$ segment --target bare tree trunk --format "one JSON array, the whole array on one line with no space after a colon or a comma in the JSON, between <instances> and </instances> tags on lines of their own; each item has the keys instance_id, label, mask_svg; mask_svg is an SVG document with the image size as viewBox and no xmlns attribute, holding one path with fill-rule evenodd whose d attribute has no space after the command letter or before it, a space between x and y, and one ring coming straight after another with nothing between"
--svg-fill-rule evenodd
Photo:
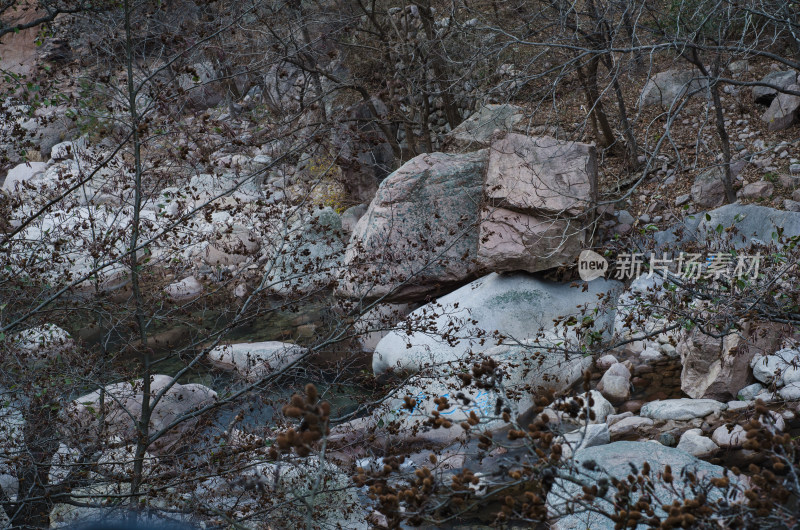
<instances>
[{"instance_id":1,"label":"bare tree trunk","mask_svg":"<svg viewBox=\"0 0 800 530\"><path fill-rule=\"evenodd\" d=\"M140 266L137 247L139 243L140 215L143 199L142 178L140 118L136 104L137 93L133 76L134 52L132 38L131 6L128 0L124 0L126 44L127 94L131 122L134 162L134 203L130 245L130 264L131 282L135 312L134 316L141 350L139 354L143 369L141 414L137 426L137 435L130 492L132 508L138 506L138 497L143 480L143 467L144 457L149 444L149 426L151 413L150 398L151 383L150 379L151 365L151 357L148 350L146 324L140 284Z\"/></svg>"}]
</instances>

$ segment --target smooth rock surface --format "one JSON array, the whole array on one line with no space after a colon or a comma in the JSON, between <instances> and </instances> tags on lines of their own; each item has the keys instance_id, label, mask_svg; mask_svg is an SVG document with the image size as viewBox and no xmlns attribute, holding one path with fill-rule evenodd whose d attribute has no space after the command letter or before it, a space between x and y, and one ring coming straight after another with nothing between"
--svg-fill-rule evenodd
<instances>
[{"instance_id":1,"label":"smooth rock surface","mask_svg":"<svg viewBox=\"0 0 800 530\"><path fill-rule=\"evenodd\" d=\"M702 429L691 429L683 433L677 446L677 448L686 452L698 458L708 458L714 455L720 449L715 442L709 438L702 435Z\"/></svg>"},{"instance_id":2,"label":"smooth rock surface","mask_svg":"<svg viewBox=\"0 0 800 530\"><path fill-rule=\"evenodd\" d=\"M172 300L177 302L190 300L199 297L204 291L204 286L193 276L188 277L173 283L164 288L164 291Z\"/></svg>"},{"instance_id":3,"label":"smooth rock surface","mask_svg":"<svg viewBox=\"0 0 800 530\"><path fill-rule=\"evenodd\" d=\"M718 413L726 409L727 405L714 400L706 399L693 399L681 398L675 399L654 401L645 404L640 411L640 415L644 417L648 417L655 420L671 420L684 421L696 418L701 418L714 413Z\"/></svg>"},{"instance_id":4,"label":"smooth rock surface","mask_svg":"<svg viewBox=\"0 0 800 530\"><path fill-rule=\"evenodd\" d=\"M307 349L295 344L276 341L267 341L252 343L239 343L219 346L211 350L208 354L208 359L213 366L226 371L234 371L250 382L257 381L272 372L279 371L297 360L307 353Z\"/></svg>"},{"instance_id":5,"label":"smooth rock surface","mask_svg":"<svg viewBox=\"0 0 800 530\"><path fill-rule=\"evenodd\" d=\"M27 162L29 163L20 164L9 170L2 185L2 190L13 192L25 182L29 181L42 172L47 168L47 164L43 162Z\"/></svg>"},{"instance_id":6,"label":"smooth rock surface","mask_svg":"<svg viewBox=\"0 0 800 530\"><path fill-rule=\"evenodd\" d=\"M390 369L415 372L426 365L449 362L466 357L470 353L479 353L497 344L497 339L491 335L496 331L515 340L533 339L541 329L551 329L553 318L574 314L577 306L585 303L598 308L597 294L607 293L613 301L620 287L618 282L597 279L586 284L588 290L542 280L524 273L501 275L494 273L480 279L412 312L406 320L413 323L428 323L429 332L418 331L406 332L406 326L402 323L379 342L373 356L373 370L378 375ZM610 330L613 322L613 309L602 309L595 319L595 329L601 332Z\"/></svg>"}]
</instances>

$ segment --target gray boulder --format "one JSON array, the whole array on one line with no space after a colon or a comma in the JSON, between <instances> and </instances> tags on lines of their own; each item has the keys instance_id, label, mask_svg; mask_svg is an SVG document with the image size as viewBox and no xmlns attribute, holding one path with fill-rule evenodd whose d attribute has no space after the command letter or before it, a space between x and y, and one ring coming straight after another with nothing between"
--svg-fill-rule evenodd
<instances>
[{"instance_id":1,"label":"gray boulder","mask_svg":"<svg viewBox=\"0 0 800 530\"><path fill-rule=\"evenodd\" d=\"M795 83L797 78L797 72L793 71L779 71L775 72L771 72L762 78L760 82L770 84L784 89ZM762 86L756 86L752 88L752 94L754 102L764 105L770 105L779 92L774 88Z\"/></svg>"},{"instance_id":2,"label":"gray boulder","mask_svg":"<svg viewBox=\"0 0 800 530\"><path fill-rule=\"evenodd\" d=\"M707 93L708 82L697 70L683 70L675 68L657 74L648 80L639 98L639 106L660 105L670 107L686 94L693 95L699 92L703 94Z\"/></svg>"},{"instance_id":3,"label":"gray boulder","mask_svg":"<svg viewBox=\"0 0 800 530\"><path fill-rule=\"evenodd\" d=\"M503 275L492 273L412 312L406 320L410 329L403 323L379 342L373 355L373 370L377 375L392 368L415 372L427 365L454 361L485 350L498 344L502 335L506 341L534 339L541 330L552 329L555 317L577 314L576 306L586 304L591 308L599 308L597 294L608 294L613 305L621 286L620 282L600 280L585 283L586 290L541 280L523 273ZM610 331L614 318L614 310L606 306L595 316L594 329L604 333ZM426 331L414 331L415 327L426 327Z\"/></svg>"},{"instance_id":4,"label":"gray boulder","mask_svg":"<svg viewBox=\"0 0 800 530\"><path fill-rule=\"evenodd\" d=\"M41 173L47 168L47 164L43 162L28 162L16 166L8 172L2 185L2 190L10 191L12 192L25 183Z\"/></svg>"},{"instance_id":5,"label":"gray boulder","mask_svg":"<svg viewBox=\"0 0 800 530\"><path fill-rule=\"evenodd\" d=\"M486 149L473 153L452 155L441 153L423 154L409 161L383 181L367 211L355 227L344 258L345 273L337 288L338 295L350 298L377 299L383 297L385 302L410 301L423 299L449 287L459 285L475 276L477 269L475 259L478 246L478 206L481 202L484 173L488 158Z\"/></svg>"},{"instance_id":6,"label":"gray boulder","mask_svg":"<svg viewBox=\"0 0 800 530\"><path fill-rule=\"evenodd\" d=\"M688 498L693 497L689 484L685 481L683 471L690 471L703 478L722 477L724 472L723 468L703 461L682 450L650 442L635 442L622 441L580 450L575 453L574 457L578 466L590 461L594 462L600 468L594 471L580 469L580 475L575 471L576 477L588 485L596 484L599 479L613 477L624 480L631 474L631 464L640 470L646 461L651 467L651 477L663 471L666 465L670 465L674 479L672 486ZM615 528L615 522L597 513L581 509L575 500L582 495L581 485L562 479L557 479L553 489L548 495L547 502L552 513L562 515L551 528L562 530L610 530ZM652 504L657 515L665 518L666 514L660 506L670 504L675 497L673 488L655 479L655 491L653 495L659 501ZM596 498L594 502L597 508L610 512L614 511L613 501L606 498ZM712 490L706 502L713 502L721 497L718 491ZM638 495L634 493L634 502ZM609 495L613 492L611 487Z\"/></svg>"},{"instance_id":7,"label":"gray boulder","mask_svg":"<svg viewBox=\"0 0 800 530\"><path fill-rule=\"evenodd\" d=\"M513 130L514 126L524 119L524 109L515 105L505 104L490 104L481 108L466 120L456 127L447 135L446 144L456 150L465 151L481 149L489 146L495 131L509 132Z\"/></svg>"},{"instance_id":8,"label":"gray boulder","mask_svg":"<svg viewBox=\"0 0 800 530\"><path fill-rule=\"evenodd\" d=\"M773 352L777 349L783 336L788 333L784 326L763 322L756 325L746 321L739 332L728 335L723 338L717 338L701 333L696 327L677 345L682 358L681 389L692 398L709 398L726 402L736 396L737 391L752 381L748 365L755 356Z\"/></svg>"},{"instance_id":9,"label":"gray boulder","mask_svg":"<svg viewBox=\"0 0 800 530\"><path fill-rule=\"evenodd\" d=\"M715 413L719 413L727 408L727 405L714 400L706 399L693 399L682 398L678 399L660 400L647 403L643 406L640 412L640 416L663 421L669 420L686 421L696 418L702 418Z\"/></svg>"},{"instance_id":10,"label":"gray boulder","mask_svg":"<svg viewBox=\"0 0 800 530\"><path fill-rule=\"evenodd\" d=\"M702 435L702 429L691 429L683 433L677 446L678 449L686 452L698 458L708 458L712 456L719 450L719 446L711 439Z\"/></svg>"},{"instance_id":11,"label":"gray boulder","mask_svg":"<svg viewBox=\"0 0 800 530\"><path fill-rule=\"evenodd\" d=\"M692 200L700 207L715 207L723 205L726 198L723 180L723 171L719 168L715 168L703 172L697 175L691 189Z\"/></svg>"},{"instance_id":12,"label":"gray boulder","mask_svg":"<svg viewBox=\"0 0 800 530\"><path fill-rule=\"evenodd\" d=\"M771 242L776 243L773 236L777 234L776 227L782 227L785 238L800 235L800 213L782 210L750 204L746 205L737 203L726 205L707 212L708 218L702 213L689 216L682 222L668 230L656 233L653 237L660 247L674 246L696 241L702 242L717 236L717 231L735 226L737 232L730 242L735 249L745 249L754 242L767 243Z\"/></svg>"},{"instance_id":13,"label":"gray boulder","mask_svg":"<svg viewBox=\"0 0 800 530\"><path fill-rule=\"evenodd\" d=\"M778 131L786 129L800 122L800 96L782 93L777 95L770 105L768 109L762 117L762 121L767 122L770 131ZM800 85L795 83L786 88L789 90L800 92Z\"/></svg>"}]
</instances>

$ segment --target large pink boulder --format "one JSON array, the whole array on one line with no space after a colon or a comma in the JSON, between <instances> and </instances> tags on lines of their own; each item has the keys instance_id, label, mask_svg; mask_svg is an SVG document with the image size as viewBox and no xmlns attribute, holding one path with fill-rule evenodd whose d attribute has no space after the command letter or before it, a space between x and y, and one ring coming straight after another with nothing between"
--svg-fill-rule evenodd
<instances>
[{"instance_id":1,"label":"large pink boulder","mask_svg":"<svg viewBox=\"0 0 800 530\"><path fill-rule=\"evenodd\" d=\"M584 215L595 199L597 171L595 149L592 145L557 140L550 137L531 137L511 133L497 140L491 146L484 191L486 201L482 211L478 255L479 262L484 268L498 272L516 270L535 272L574 262L585 243Z\"/></svg>"}]
</instances>

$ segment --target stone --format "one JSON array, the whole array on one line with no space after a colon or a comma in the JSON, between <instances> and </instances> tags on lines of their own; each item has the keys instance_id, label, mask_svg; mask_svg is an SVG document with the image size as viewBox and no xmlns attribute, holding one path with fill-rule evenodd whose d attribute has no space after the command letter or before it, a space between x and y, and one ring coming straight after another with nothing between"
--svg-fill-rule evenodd
<instances>
[{"instance_id":1,"label":"stone","mask_svg":"<svg viewBox=\"0 0 800 530\"><path fill-rule=\"evenodd\" d=\"M240 265L249 261L253 261L260 248L260 242L258 237L249 230L243 227L239 227L231 232L220 234L215 241L207 246L203 254L203 261L212 266Z\"/></svg>"},{"instance_id":2,"label":"stone","mask_svg":"<svg viewBox=\"0 0 800 530\"><path fill-rule=\"evenodd\" d=\"M666 432L660 435L658 441L659 444L669 447L676 447L677 443L678 443L675 437L672 433Z\"/></svg>"},{"instance_id":3,"label":"stone","mask_svg":"<svg viewBox=\"0 0 800 530\"><path fill-rule=\"evenodd\" d=\"M629 399L630 395L630 384L631 374L627 367L621 363L616 363L610 367L604 374L597 386L597 390L612 403L617 404L621 403Z\"/></svg>"},{"instance_id":4,"label":"stone","mask_svg":"<svg viewBox=\"0 0 800 530\"><path fill-rule=\"evenodd\" d=\"M57 161L68 159L75 159L82 151L86 149L87 145L85 137L81 137L78 139L61 142L55 145L51 149L50 156L52 160Z\"/></svg>"},{"instance_id":5,"label":"stone","mask_svg":"<svg viewBox=\"0 0 800 530\"><path fill-rule=\"evenodd\" d=\"M639 354L642 361L650 363L651 362L656 362L663 359L664 355L660 351L650 347L646 348Z\"/></svg>"},{"instance_id":6,"label":"stone","mask_svg":"<svg viewBox=\"0 0 800 530\"><path fill-rule=\"evenodd\" d=\"M789 332L787 327L779 324L745 321L738 332L729 334L722 339L703 334L699 329L694 329L679 344L678 350L682 358L681 389L689 396L695 398L709 398L721 401L727 401L733 398L739 390L751 381L748 365L755 356L774 351L778 346L782 338Z\"/></svg>"},{"instance_id":7,"label":"stone","mask_svg":"<svg viewBox=\"0 0 800 530\"><path fill-rule=\"evenodd\" d=\"M607 425L611 426L626 418L634 416L633 412L627 411L622 413L609 415L606 419Z\"/></svg>"},{"instance_id":8,"label":"stone","mask_svg":"<svg viewBox=\"0 0 800 530\"><path fill-rule=\"evenodd\" d=\"M771 241L776 243L773 238L773 233L776 233L776 227L782 227L785 237L800 235L800 214L751 204L745 205L736 203L726 205L708 212L709 220L704 216L697 215L698 221L695 231L698 240L707 240L711 238L711 234L717 231L720 224L724 230L734 225L738 233L731 241L731 245L738 249L744 249L754 242L766 243Z\"/></svg>"},{"instance_id":9,"label":"stone","mask_svg":"<svg viewBox=\"0 0 800 530\"><path fill-rule=\"evenodd\" d=\"M732 73L741 73L745 72L749 70L749 64L747 60L737 60L731 62L728 66L728 70Z\"/></svg>"},{"instance_id":10,"label":"stone","mask_svg":"<svg viewBox=\"0 0 800 530\"><path fill-rule=\"evenodd\" d=\"M524 119L524 108L509 104L490 104L482 107L446 135L446 144L457 151L465 151L482 149L489 146L496 131L511 132L515 126Z\"/></svg>"},{"instance_id":11,"label":"stone","mask_svg":"<svg viewBox=\"0 0 800 530\"><path fill-rule=\"evenodd\" d=\"M695 179L691 189L691 195L694 203L703 208L711 208L720 206L726 202L726 195L723 181L724 173L720 168L713 168L699 174Z\"/></svg>"},{"instance_id":12,"label":"stone","mask_svg":"<svg viewBox=\"0 0 800 530\"><path fill-rule=\"evenodd\" d=\"M740 199L746 199L769 198L774 192L774 186L771 182L765 181L758 181L746 185L738 192L737 197Z\"/></svg>"},{"instance_id":13,"label":"stone","mask_svg":"<svg viewBox=\"0 0 800 530\"><path fill-rule=\"evenodd\" d=\"M800 202L795 200L785 199L783 203L783 209L792 212L800 212Z\"/></svg>"},{"instance_id":14,"label":"stone","mask_svg":"<svg viewBox=\"0 0 800 530\"><path fill-rule=\"evenodd\" d=\"M8 343L12 351L27 359L43 359L72 349L76 345L67 331L53 324L45 324L45 325L27 329L10 336Z\"/></svg>"},{"instance_id":15,"label":"stone","mask_svg":"<svg viewBox=\"0 0 800 530\"><path fill-rule=\"evenodd\" d=\"M670 107L676 104L679 99L686 95L693 95L707 92L708 82L697 70L684 70L673 68L657 74L650 78L643 89L638 101L639 107L655 105Z\"/></svg>"},{"instance_id":16,"label":"stone","mask_svg":"<svg viewBox=\"0 0 800 530\"><path fill-rule=\"evenodd\" d=\"M731 448L738 448L742 446L746 440L746 430L740 425L736 425L730 428L726 425L721 425L712 433L712 441L720 447Z\"/></svg>"},{"instance_id":17,"label":"stone","mask_svg":"<svg viewBox=\"0 0 800 530\"><path fill-rule=\"evenodd\" d=\"M750 363L755 378L762 383L769 385L774 383L778 386L784 385L783 375L789 368L800 365L800 351L789 348L785 348L770 355L760 355L753 358Z\"/></svg>"},{"instance_id":18,"label":"stone","mask_svg":"<svg viewBox=\"0 0 800 530\"><path fill-rule=\"evenodd\" d=\"M677 446L677 448L686 452L698 458L710 458L719 450L719 446L714 441L707 437L702 435L702 429L691 429L683 433Z\"/></svg>"},{"instance_id":19,"label":"stone","mask_svg":"<svg viewBox=\"0 0 800 530\"><path fill-rule=\"evenodd\" d=\"M582 412L578 419L578 424L581 425L586 423L593 424L605 423L608 416L614 414L615 410L612 404L603 397L601 393L595 390L591 390L587 393L584 393L577 396L557 400L553 406L564 404L573 403L579 407ZM594 419L584 418L587 407L594 416ZM561 420L575 422L575 419L569 418L565 415ZM592 405L589 407L589 399L591 399ZM554 413L555 416L560 413Z\"/></svg>"},{"instance_id":20,"label":"stone","mask_svg":"<svg viewBox=\"0 0 800 530\"><path fill-rule=\"evenodd\" d=\"M657 443L620 441L609 444L582 449L575 453L574 458L584 483L595 484L599 479L612 477L625 482L633 469L641 470L645 461L651 468L651 476L662 473L668 464L671 468L674 481L670 486L658 480L654 481L655 490L651 495L659 501L651 504L660 520L665 520L667 515L660 506L671 504L676 499L675 491L683 492L687 499L693 497L688 483L684 477L686 472L691 472L706 479L723 476L724 468L702 461L680 449L667 447ZM611 530L615 528L615 522L593 510L580 509L573 501L582 495L582 485L559 477L547 497L548 510L557 520L550 526L554 530ZM598 496L593 502L597 510L614 513L613 499ZM720 497L720 493L713 489L705 502L716 502ZM587 469L585 463L592 461L598 467L592 471ZM630 502L637 503L639 493L634 493ZM615 490L611 488L609 498Z\"/></svg>"},{"instance_id":21,"label":"stone","mask_svg":"<svg viewBox=\"0 0 800 530\"><path fill-rule=\"evenodd\" d=\"M469 280L477 273L475 262L478 245L478 207L482 199L483 177L488 159L487 150L457 155L439 153L425 154L415 157L386 178L381 184L366 213L357 223L347 247L343 264L345 273L336 290L338 296L359 299L382 299L386 303L420 300Z\"/></svg>"},{"instance_id":22,"label":"stone","mask_svg":"<svg viewBox=\"0 0 800 530\"><path fill-rule=\"evenodd\" d=\"M573 221L558 219L548 216L533 215L496 207L488 206L481 211L480 232L478 254L478 261L483 269L498 272L519 271L536 272L574 264L586 243L585 234L581 224Z\"/></svg>"},{"instance_id":23,"label":"stone","mask_svg":"<svg viewBox=\"0 0 800 530\"><path fill-rule=\"evenodd\" d=\"M97 422L99 417L104 418L106 430L105 434L109 436L118 436L125 440L135 439L136 431L135 422L139 421L143 397L143 379L109 385L104 388L104 396L97 390L74 400L65 407L64 412L71 421L65 424L74 443L86 443L92 441L98 430ZM172 377L164 375L152 375L149 398L152 399L161 392L166 391L152 410L150 422L151 432L157 432L170 426L175 420L216 402L217 394L210 388L197 384L178 384ZM168 450L186 439L186 433L198 425L197 418L182 422L170 429L168 433L150 447L155 452ZM101 398L105 404L105 412L101 417Z\"/></svg>"},{"instance_id":24,"label":"stone","mask_svg":"<svg viewBox=\"0 0 800 530\"><path fill-rule=\"evenodd\" d=\"M777 95L770 105L770 106L761 119L768 124L769 131L777 131L786 129L796 124L800 121L800 96L782 93ZM786 88L789 90L800 92L800 85L794 84Z\"/></svg>"},{"instance_id":25,"label":"stone","mask_svg":"<svg viewBox=\"0 0 800 530\"><path fill-rule=\"evenodd\" d=\"M800 382L793 382L788 384L779 390L779 394L781 398L789 401L793 401L800 400Z\"/></svg>"},{"instance_id":26,"label":"stone","mask_svg":"<svg viewBox=\"0 0 800 530\"><path fill-rule=\"evenodd\" d=\"M691 195L689 194L683 194L675 198L675 206L678 207L682 206L687 203L691 200Z\"/></svg>"},{"instance_id":27,"label":"stone","mask_svg":"<svg viewBox=\"0 0 800 530\"><path fill-rule=\"evenodd\" d=\"M248 381L253 382L257 381L269 374L283 369L305 356L309 350L295 344L276 341L265 341L267 342L239 343L217 346L208 352L208 360L215 367L223 370L235 372Z\"/></svg>"},{"instance_id":28,"label":"stone","mask_svg":"<svg viewBox=\"0 0 800 530\"><path fill-rule=\"evenodd\" d=\"M480 430L491 430L506 427L507 423L495 415L495 405L500 395L495 388L481 389L472 385L465 387L462 380L458 375L468 371L474 358L470 357L461 361L441 362L428 368L423 368L378 407L376 417L385 424L392 423L405 441L420 439L439 444L448 444L464 437L465 432L460 425L473 412L481 419ZM532 408L537 391L547 388L557 393L562 392L581 379L583 372L590 366L591 358L580 355L567 355L563 350L565 341L551 332L545 332L542 337L513 344L495 346L481 352L481 358L490 358L497 363L496 373L503 373L504 401L511 409L522 414ZM435 410L452 425L436 429L426 426ZM448 398L448 407L442 410L436 401L440 396ZM414 400L413 410L407 407L406 396Z\"/></svg>"},{"instance_id":29,"label":"stone","mask_svg":"<svg viewBox=\"0 0 800 530\"><path fill-rule=\"evenodd\" d=\"M758 395L766 389L759 383L754 383L741 389L737 394L737 398L742 400L749 401L753 400Z\"/></svg>"},{"instance_id":30,"label":"stone","mask_svg":"<svg viewBox=\"0 0 800 530\"><path fill-rule=\"evenodd\" d=\"M587 144L560 141L550 137L530 137L511 133L493 142L490 151L484 193L488 203L482 208L478 253L478 261L484 269L498 272L522 270L535 272L573 263L585 244L585 234L579 216L594 202L597 171L595 147Z\"/></svg>"},{"instance_id":31,"label":"stone","mask_svg":"<svg viewBox=\"0 0 800 530\"><path fill-rule=\"evenodd\" d=\"M617 282L598 279L587 283L578 282L578 288L543 280L524 273L501 275L492 273L412 312L407 319L412 330L418 323L424 323L429 330L407 332L407 325L402 323L379 342L373 356L373 370L378 375L390 369L414 372L429 364L452 362L486 350L499 343L495 333L518 340L534 339L540 330L550 330L554 317L575 315L577 305L587 304L599 310L595 316L594 329L602 334L610 330L613 322L613 310L599 305L598 296L604 294L613 302L622 285Z\"/></svg>"},{"instance_id":32,"label":"stone","mask_svg":"<svg viewBox=\"0 0 800 530\"><path fill-rule=\"evenodd\" d=\"M572 454L582 449L608 444L611 442L609 429L607 424L603 423L587 425L573 432L562 435L562 447L565 451L564 455L567 459Z\"/></svg>"},{"instance_id":33,"label":"stone","mask_svg":"<svg viewBox=\"0 0 800 530\"><path fill-rule=\"evenodd\" d=\"M626 210L621 210L618 215L617 219L621 224L625 224L632 225L635 221L634 217Z\"/></svg>"},{"instance_id":34,"label":"stone","mask_svg":"<svg viewBox=\"0 0 800 530\"><path fill-rule=\"evenodd\" d=\"M368 204L358 204L360 205L353 206L344 211L341 216L342 230L348 234L352 234L358 222L368 210Z\"/></svg>"},{"instance_id":35,"label":"stone","mask_svg":"<svg viewBox=\"0 0 800 530\"><path fill-rule=\"evenodd\" d=\"M752 401L740 401L736 400L734 401L729 401L727 404L728 407L727 412L731 413L732 412L740 411L741 410L746 409L752 405Z\"/></svg>"},{"instance_id":36,"label":"stone","mask_svg":"<svg viewBox=\"0 0 800 530\"><path fill-rule=\"evenodd\" d=\"M766 83L784 89L788 87L796 82L797 73L791 70L789 71L783 71L771 72L761 79L760 83ZM770 105L779 92L774 88L763 86L755 86L751 89L754 102L764 105Z\"/></svg>"},{"instance_id":37,"label":"stone","mask_svg":"<svg viewBox=\"0 0 800 530\"><path fill-rule=\"evenodd\" d=\"M264 267L268 282L267 289L277 295L290 297L324 290L335 284L343 269L342 261L344 257L345 247L340 216L330 207L314 210L310 215L291 224L286 235L277 241L272 252L273 258L268 260Z\"/></svg>"},{"instance_id":38,"label":"stone","mask_svg":"<svg viewBox=\"0 0 800 530\"><path fill-rule=\"evenodd\" d=\"M616 357L610 354L607 354L597 359L596 364L599 369L603 370L607 370L612 365L618 362Z\"/></svg>"},{"instance_id":39,"label":"stone","mask_svg":"<svg viewBox=\"0 0 800 530\"><path fill-rule=\"evenodd\" d=\"M194 276L190 276L179 281L173 283L164 288L164 291L168 297L174 301L178 302L191 300L200 296L204 291L204 287Z\"/></svg>"},{"instance_id":40,"label":"stone","mask_svg":"<svg viewBox=\"0 0 800 530\"><path fill-rule=\"evenodd\" d=\"M693 399L682 398L678 399L674 399L654 401L644 405L640 411L640 416L662 421L670 420L679 421L687 421L696 418L702 418L711 414L718 414L727 408L727 404L709 399Z\"/></svg>"},{"instance_id":41,"label":"stone","mask_svg":"<svg viewBox=\"0 0 800 530\"><path fill-rule=\"evenodd\" d=\"M492 143L486 177L485 195L494 205L516 211L576 215L585 211L595 199L597 174L597 157L594 145L562 141L549 137L531 137L511 133Z\"/></svg>"},{"instance_id":42,"label":"stone","mask_svg":"<svg viewBox=\"0 0 800 530\"><path fill-rule=\"evenodd\" d=\"M9 171L6 176L1 189L7 191L12 192L22 187L24 183L33 179L47 168L47 164L43 162L29 162L15 166Z\"/></svg>"}]
</instances>

